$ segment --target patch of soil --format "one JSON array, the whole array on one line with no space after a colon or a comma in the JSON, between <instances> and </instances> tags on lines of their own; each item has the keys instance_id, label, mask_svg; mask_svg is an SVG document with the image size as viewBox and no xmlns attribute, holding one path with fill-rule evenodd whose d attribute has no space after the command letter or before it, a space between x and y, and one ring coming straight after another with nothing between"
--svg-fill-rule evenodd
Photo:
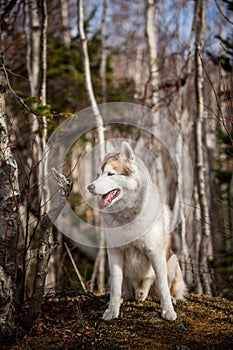
<instances>
[{"instance_id":1,"label":"patch of soil","mask_svg":"<svg viewBox=\"0 0 233 350\"><path fill-rule=\"evenodd\" d=\"M212 298L205 296L189 295L186 302L178 302L175 307L178 317L176 321L169 322L162 319L159 302L146 301L141 303L133 302L124 303L121 307L120 317L112 321L103 321L101 317L107 306L108 296L99 296L87 293L72 297L60 297L46 298L40 317L30 333L11 347L11 350L40 350L59 349L63 350L88 349L103 350L124 349L147 350L166 349L178 350L213 349L228 350L233 349L233 302L222 298Z\"/></svg>"}]
</instances>

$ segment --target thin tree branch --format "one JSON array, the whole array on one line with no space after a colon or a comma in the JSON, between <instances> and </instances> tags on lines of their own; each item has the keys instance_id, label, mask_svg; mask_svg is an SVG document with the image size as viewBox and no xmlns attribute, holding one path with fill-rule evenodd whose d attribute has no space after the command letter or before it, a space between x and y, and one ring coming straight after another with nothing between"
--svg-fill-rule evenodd
<instances>
[{"instance_id":1,"label":"thin tree branch","mask_svg":"<svg viewBox=\"0 0 233 350\"><path fill-rule=\"evenodd\" d=\"M87 292L86 286L85 285L84 280L79 271L75 262L73 258L70 250L66 242L64 242L64 244L68 254L73 266L76 273L78 277L82 287L85 293L86 292Z\"/></svg>"}]
</instances>

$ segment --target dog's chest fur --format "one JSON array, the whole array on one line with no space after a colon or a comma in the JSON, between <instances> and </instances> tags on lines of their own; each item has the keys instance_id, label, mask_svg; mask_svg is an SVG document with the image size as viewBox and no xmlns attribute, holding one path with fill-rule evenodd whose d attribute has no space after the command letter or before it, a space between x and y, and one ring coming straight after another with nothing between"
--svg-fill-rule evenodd
<instances>
[{"instance_id":1,"label":"dog's chest fur","mask_svg":"<svg viewBox=\"0 0 233 350\"><path fill-rule=\"evenodd\" d=\"M130 279L140 279L140 276L145 276L150 271L151 267L151 265L148 256L146 247L143 241L139 240L136 241L121 248L120 248L123 254L124 260L124 274L126 277L130 277Z\"/></svg>"}]
</instances>

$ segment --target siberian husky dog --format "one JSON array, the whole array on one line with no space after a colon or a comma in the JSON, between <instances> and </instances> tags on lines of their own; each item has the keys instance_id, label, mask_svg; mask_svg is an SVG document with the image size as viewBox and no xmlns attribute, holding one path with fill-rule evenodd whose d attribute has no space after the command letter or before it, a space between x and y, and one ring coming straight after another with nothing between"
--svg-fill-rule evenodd
<instances>
[{"instance_id":1,"label":"siberian husky dog","mask_svg":"<svg viewBox=\"0 0 233 350\"><path fill-rule=\"evenodd\" d=\"M106 237L111 286L110 295L110 301L107 309L103 315L103 319L111 320L119 316L121 300L131 300L144 301L149 295L152 299L159 295L162 311L162 317L167 320L172 321L177 317L172 304L176 299L183 299L186 289L182 274L177 257L171 249L169 229L171 214L161 197L159 190L152 181L146 166L141 159L137 157L130 145L124 141L121 145L119 153L115 150L111 143L107 143L107 154L98 170L97 178L87 187L91 194L98 196L99 207L104 214L106 229Z\"/></svg>"}]
</instances>

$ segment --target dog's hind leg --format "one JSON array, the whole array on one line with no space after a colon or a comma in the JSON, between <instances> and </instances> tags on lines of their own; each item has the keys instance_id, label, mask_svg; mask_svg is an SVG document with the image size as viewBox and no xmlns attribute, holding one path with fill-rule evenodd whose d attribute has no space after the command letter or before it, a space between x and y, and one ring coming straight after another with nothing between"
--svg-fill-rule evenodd
<instances>
[{"instance_id":1,"label":"dog's hind leg","mask_svg":"<svg viewBox=\"0 0 233 350\"><path fill-rule=\"evenodd\" d=\"M175 303L175 300L185 300L184 296L187 290L186 285L183 278L182 272L180 268L179 262L177 257L174 253L169 259L167 263L168 275L168 282L172 298Z\"/></svg>"},{"instance_id":2,"label":"dog's hind leg","mask_svg":"<svg viewBox=\"0 0 233 350\"><path fill-rule=\"evenodd\" d=\"M150 291L150 289L155 280L155 278L153 274L151 277L144 278L137 287L136 285L135 288L135 297L136 301L144 301L147 297Z\"/></svg>"}]
</instances>

